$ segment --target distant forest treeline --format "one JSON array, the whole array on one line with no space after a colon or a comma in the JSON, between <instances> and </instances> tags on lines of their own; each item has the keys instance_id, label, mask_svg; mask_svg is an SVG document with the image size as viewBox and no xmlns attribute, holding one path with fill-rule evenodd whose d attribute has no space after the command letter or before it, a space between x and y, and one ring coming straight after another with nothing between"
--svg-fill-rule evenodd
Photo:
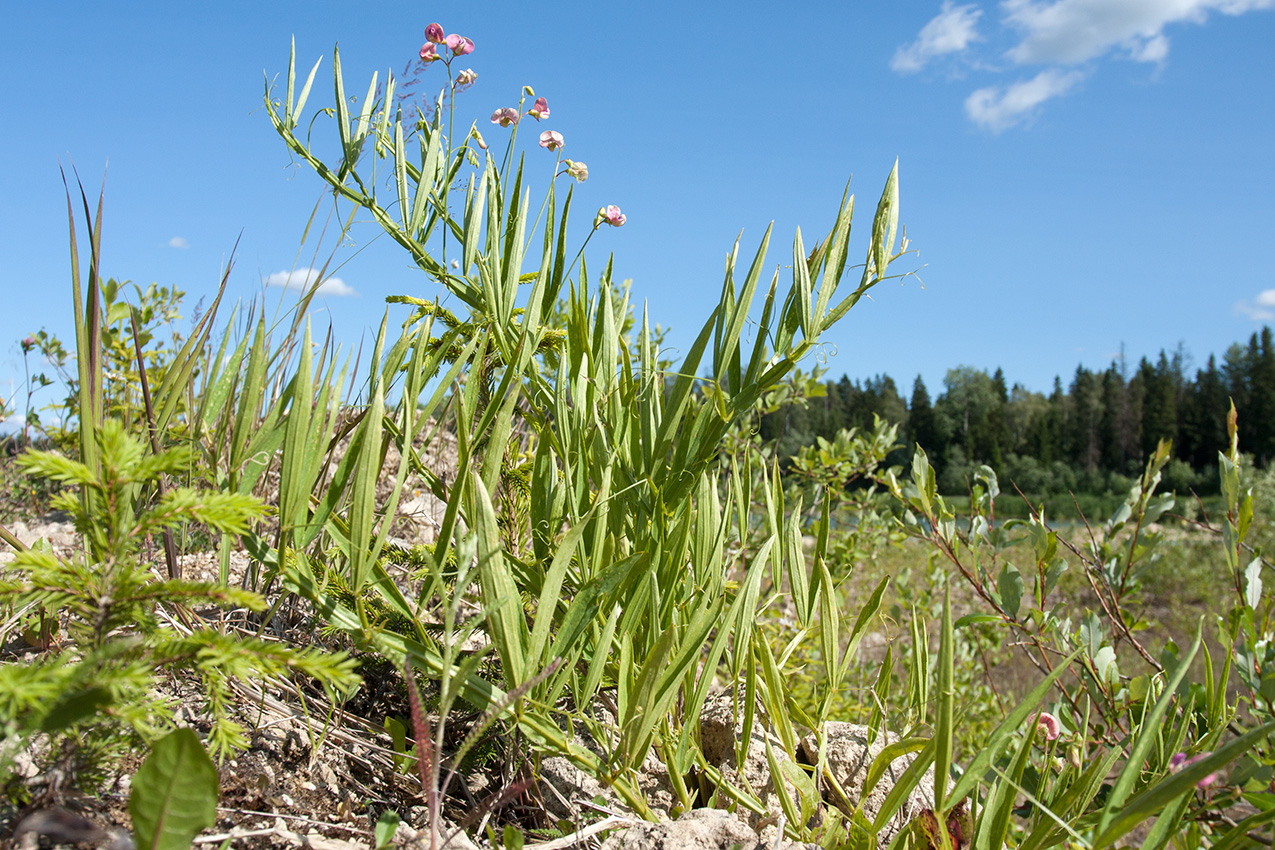
<instances>
[{"instance_id":1,"label":"distant forest treeline","mask_svg":"<svg viewBox=\"0 0 1275 850\"><path fill-rule=\"evenodd\" d=\"M995 469L1005 489L1012 483L1026 494L1083 493L1120 493L1131 485L1160 439L1172 439L1174 459L1164 471L1164 486L1183 492L1191 488L1202 495L1217 491L1216 455L1227 446L1226 415L1232 398L1239 414L1239 445L1262 468L1275 460L1275 343L1269 326L1243 344L1235 343L1227 350L1220 365L1211 354L1205 366L1189 376L1188 358L1182 347L1131 367L1118 359L1102 372L1078 367L1066 388L1058 377L1048 395L1007 383L1001 368L993 374L966 365L949 370L936 399L918 375L906 400L892 377L883 374L860 383L846 377L826 383L826 396L810 399L805 406L792 404L762 419L762 437L779 440L779 455L790 456L819 436L831 439L840 428L872 429L874 413L897 425L907 452L891 461L904 462L918 443L940 471L939 488L949 494L966 492L974 468L983 463Z\"/></svg>"}]
</instances>

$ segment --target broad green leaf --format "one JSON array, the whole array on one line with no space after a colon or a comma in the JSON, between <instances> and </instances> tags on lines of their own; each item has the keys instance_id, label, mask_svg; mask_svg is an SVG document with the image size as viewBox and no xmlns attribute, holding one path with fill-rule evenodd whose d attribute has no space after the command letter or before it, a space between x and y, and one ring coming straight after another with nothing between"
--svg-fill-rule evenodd
<instances>
[{"instance_id":1,"label":"broad green leaf","mask_svg":"<svg viewBox=\"0 0 1275 850\"><path fill-rule=\"evenodd\" d=\"M129 799L129 808L138 850L186 850L199 832L215 824L218 795L218 773L193 729L181 728L172 731L155 743L151 752L133 779Z\"/></svg>"}]
</instances>

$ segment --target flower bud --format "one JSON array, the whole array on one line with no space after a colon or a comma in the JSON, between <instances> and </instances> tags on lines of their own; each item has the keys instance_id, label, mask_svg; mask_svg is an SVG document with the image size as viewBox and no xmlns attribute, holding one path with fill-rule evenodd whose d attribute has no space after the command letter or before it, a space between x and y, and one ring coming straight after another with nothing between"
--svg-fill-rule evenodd
<instances>
[{"instance_id":1,"label":"flower bud","mask_svg":"<svg viewBox=\"0 0 1275 850\"><path fill-rule=\"evenodd\" d=\"M1046 712L1041 712L1037 715L1036 722L1037 726L1047 740L1052 741L1057 740L1061 733L1061 724L1057 717L1050 713Z\"/></svg>"}]
</instances>

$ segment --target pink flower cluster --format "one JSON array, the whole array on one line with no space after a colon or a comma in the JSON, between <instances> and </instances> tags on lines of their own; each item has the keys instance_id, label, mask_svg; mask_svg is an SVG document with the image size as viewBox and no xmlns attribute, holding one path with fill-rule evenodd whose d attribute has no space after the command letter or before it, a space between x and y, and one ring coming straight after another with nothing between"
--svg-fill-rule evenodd
<instances>
[{"instance_id":1,"label":"pink flower cluster","mask_svg":"<svg viewBox=\"0 0 1275 850\"><path fill-rule=\"evenodd\" d=\"M427 43L422 46L419 53L420 59L427 64L446 58L438 53L437 45L442 45L455 56L467 55L473 52L475 45L469 38L456 34L445 34L440 24L432 23L426 27L425 32Z\"/></svg>"},{"instance_id":2,"label":"pink flower cluster","mask_svg":"<svg viewBox=\"0 0 1275 850\"><path fill-rule=\"evenodd\" d=\"M1171 758L1169 766L1172 773L1176 773L1210 756L1211 752L1205 752L1189 757L1183 752L1179 752ZM1220 772L1214 771L1197 781L1196 785L1199 790L1207 790L1220 781Z\"/></svg>"},{"instance_id":3,"label":"pink flower cluster","mask_svg":"<svg viewBox=\"0 0 1275 850\"><path fill-rule=\"evenodd\" d=\"M506 127L517 124L524 113L520 113L517 107L507 107L495 110L491 117L491 123ZM538 121L549 116L550 112L546 98L538 97L530 110L525 113Z\"/></svg>"}]
</instances>

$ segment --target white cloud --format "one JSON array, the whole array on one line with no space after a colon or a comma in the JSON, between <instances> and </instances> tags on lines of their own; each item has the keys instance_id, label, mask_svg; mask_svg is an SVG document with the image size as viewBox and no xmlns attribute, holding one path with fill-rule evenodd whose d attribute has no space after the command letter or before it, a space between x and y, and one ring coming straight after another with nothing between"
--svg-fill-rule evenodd
<instances>
[{"instance_id":1,"label":"white cloud","mask_svg":"<svg viewBox=\"0 0 1275 850\"><path fill-rule=\"evenodd\" d=\"M1254 298L1252 303L1245 301L1235 303L1235 314L1242 315L1256 321L1267 321L1275 318L1275 289L1268 289L1261 292Z\"/></svg>"},{"instance_id":2,"label":"white cloud","mask_svg":"<svg viewBox=\"0 0 1275 850\"><path fill-rule=\"evenodd\" d=\"M280 271L263 278L263 282L268 286L279 286L296 290L305 290L313 286L319 276L319 271L312 268L303 268L290 271ZM321 295L340 296L349 296L357 294L355 290L339 278L329 276L318 286L317 293Z\"/></svg>"},{"instance_id":3,"label":"white cloud","mask_svg":"<svg viewBox=\"0 0 1275 850\"><path fill-rule=\"evenodd\" d=\"M170 247L184 250L190 247L188 240L181 236L174 236L167 243Z\"/></svg>"},{"instance_id":4,"label":"white cloud","mask_svg":"<svg viewBox=\"0 0 1275 850\"><path fill-rule=\"evenodd\" d=\"M1048 69L1029 79L1019 81L1007 87L995 86L975 90L965 101L966 115L977 124L996 134L1030 119L1035 108L1047 100L1062 95L1084 77L1083 72Z\"/></svg>"},{"instance_id":5,"label":"white cloud","mask_svg":"<svg viewBox=\"0 0 1275 850\"><path fill-rule=\"evenodd\" d=\"M1021 64L1080 63L1099 57L1115 49L1123 49L1134 61L1161 62L1167 57L1169 42L1163 31L1167 25L1177 23L1204 23L1211 11L1235 16L1250 11L1275 7L1275 0L1003 0L1004 21L1023 33L1022 40L1008 52L1009 58Z\"/></svg>"},{"instance_id":6,"label":"white cloud","mask_svg":"<svg viewBox=\"0 0 1275 850\"><path fill-rule=\"evenodd\" d=\"M931 59L944 55L963 51L973 41L980 39L975 26L983 11L973 4L953 6L952 0L944 0L940 13L922 28L916 40L897 49L890 62L891 68L899 73L909 73L921 70Z\"/></svg>"}]
</instances>

